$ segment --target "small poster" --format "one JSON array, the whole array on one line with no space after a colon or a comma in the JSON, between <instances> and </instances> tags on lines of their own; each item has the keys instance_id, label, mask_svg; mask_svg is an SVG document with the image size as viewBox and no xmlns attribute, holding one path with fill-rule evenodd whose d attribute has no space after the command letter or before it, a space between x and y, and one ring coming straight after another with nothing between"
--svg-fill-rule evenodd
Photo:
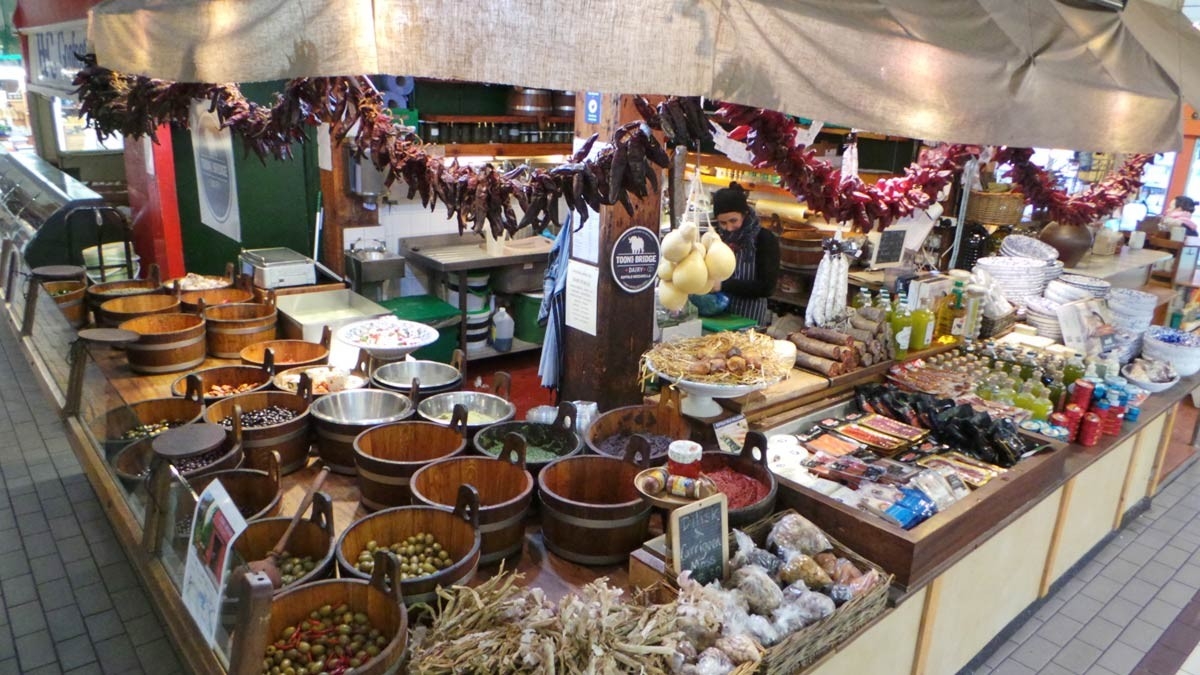
<instances>
[{"instance_id":1,"label":"small poster","mask_svg":"<svg viewBox=\"0 0 1200 675\"><path fill-rule=\"evenodd\" d=\"M729 555L728 546L728 507L727 498L722 492L677 508L670 513L668 531L673 571L678 574L689 570L691 578L701 584L722 580L727 576Z\"/></svg>"},{"instance_id":2,"label":"small poster","mask_svg":"<svg viewBox=\"0 0 1200 675\"><path fill-rule=\"evenodd\" d=\"M1100 298L1090 298L1064 304L1057 309L1057 313L1063 336L1063 342L1067 347L1087 356L1096 356L1113 348L1116 344L1115 328L1112 324L1112 316L1105 300Z\"/></svg>"},{"instance_id":3,"label":"small poster","mask_svg":"<svg viewBox=\"0 0 1200 675\"><path fill-rule=\"evenodd\" d=\"M191 531L188 542L181 598L209 643L214 645L219 619L219 612L232 557L232 540L247 527L245 520L219 480L213 480L200 495L193 514Z\"/></svg>"},{"instance_id":4,"label":"small poster","mask_svg":"<svg viewBox=\"0 0 1200 675\"><path fill-rule=\"evenodd\" d=\"M748 423L745 415L740 414L733 417L714 423L713 427L719 450L729 453L740 454L745 444L748 431Z\"/></svg>"},{"instance_id":5,"label":"small poster","mask_svg":"<svg viewBox=\"0 0 1200 675\"><path fill-rule=\"evenodd\" d=\"M597 309L599 268L573 259L568 264L565 304L565 321L566 325L593 336L597 336Z\"/></svg>"},{"instance_id":6,"label":"small poster","mask_svg":"<svg viewBox=\"0 0 1200 675\"><path fill-rule=\"evenodd\" d=\"M590 124L599 124L602 108L600 92L585 92L585 123Z\"/></svg>"},{"instance_id":7,"label":"small poster","mask_svg":"<svg viewBox=\"0 0 1200 675\"><path fill-rule=\"evenodd\" d=\"M620 234L612 249L611 260L612 277L619 287L628 293L638 293L649 287L655 281L659 260L659 245L657 236L647 228L638 226L629 229Z\"/></svg>"},{"instance_id":8,"label":"small poster","mask_svg":"<svg viewBox=\"0 0 1200 675\"><path fill-rule=\"evenodd\" d=\"M216 114L208 112L208 103L193 104L190 123L192 134L193 152L201 219L201 223L240 243L240 214L237 199L237 188L232 135L228 129L221 129Z\"/></svg>"}]
</instances>

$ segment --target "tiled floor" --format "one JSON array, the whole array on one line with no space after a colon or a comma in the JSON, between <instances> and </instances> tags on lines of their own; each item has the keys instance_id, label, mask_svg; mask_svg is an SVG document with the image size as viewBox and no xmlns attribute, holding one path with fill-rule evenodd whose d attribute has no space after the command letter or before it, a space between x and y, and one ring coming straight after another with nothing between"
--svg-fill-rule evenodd
<instances>
[{"instance_id":1,"label":"tiled floor","mask_svg":"<svg viewBox=\"0 0 1200 675\"><path fill-rule=\"evenodd\" d=\"M1200 461L1190 465L1159 493L1150 508L1117 534L1039 607L980 666L964 669L964 673L1016 675L1038 673L1050 675L1124 675L1132 673L1174 675L1196 644L1195 638L1182 644L1168 630L1200 590L1200 493ZM1192 655L1192 675L1200 675L1200 656Z\"/></svg>"},{"instance_id":2,"label":"tiled floor","mask_svg":"<svg viewBox=\"0 0 1200 675\"><path fill-rule=\"evenodd\" d=\"M7 321L0 328L0 443L0 601L0 675L58 673L144 673L156 675L184 672L156 616L68 442L60 419L37 384L37 378L23 356Z\"/></svg>"}]
</instances>

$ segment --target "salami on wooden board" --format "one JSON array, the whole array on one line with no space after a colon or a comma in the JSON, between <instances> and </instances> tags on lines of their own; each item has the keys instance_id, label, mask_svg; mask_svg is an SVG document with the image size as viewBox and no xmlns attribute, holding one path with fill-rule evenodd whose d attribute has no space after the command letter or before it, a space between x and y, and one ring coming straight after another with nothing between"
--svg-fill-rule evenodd
<instances>
[{"instance_id":1,"label":"salami on wooden board","mask_svg":"<svg viewBox=\"0 0 1200 675\"><path fill-rule=\"evenodd\" d=\"M808 337L824 342L849 347L853 345L853 337L845 333L829 329L821 328L807 328L802 332Z\"/></svg>"},{"instance_id":2,"label":"salami on wooden board","mask_svg":"<svg viewBox=\"0 0 1200 675\"><path fill-rule=\"evenodd\" d=\"M843 360L850 348L821 341L798 333L789 336L789 341L796 345L797 349L800 351L837 361Z\"/></svg>"},{"instance_id":3,"label":"salami on wooden board","mask_svg":"<svg viewBox=\"0 0 1200 675\"><path fill-rule=\"evenodd\" d=\"M796 366L800 368L808 370L822 374L828 377L834 377L842 374L843 370L842 363L803 352L798 352L796 358Z\"/></svg>"}]
</instances>

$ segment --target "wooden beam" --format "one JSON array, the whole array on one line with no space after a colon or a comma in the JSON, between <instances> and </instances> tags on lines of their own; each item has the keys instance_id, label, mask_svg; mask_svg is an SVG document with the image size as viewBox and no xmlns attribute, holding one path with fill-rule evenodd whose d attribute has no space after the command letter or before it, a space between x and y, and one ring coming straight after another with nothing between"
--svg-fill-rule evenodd
<instances>
[{"instance_id":1,"label":"wooden beam","mask_svg":"<svg viewBox=\"0 0 1200 675\"><path fill-rule=\"evenodd\" d=\"M1126 495L1132 482L1136 464L1145 443L1145 433L1140 431L1135 441L1135 445L1126 468L1125 475L1114 515L1112 530L1120 529L1123 515L1125 511L1127 502ZM1164 428L1168 436L1170 431Z\"/></svg>"},{"instance_id":2,"label":"wooden beam","mask_svg":"<svg viewBox=\"0 0 1200 675\"><path fill-rule=\"evenodd\" d=\"M934 631L943 580L943 576L938 576L928 585L923 609L919 626L911 671L915 675L923 675L926 671L927 663Z\"/></svg>"},{"instance_id":3,"label":"wooden beam","mask_svg":"<svg viewBox=\"0 0 1200 675\"><path fill-rule=\"evenodd\" d=\"M1039 588L1038 599L1045 596L1054 580L1051 578L1058 553L1061 538L1070 505L1075 479L1071 478L1063 487L1055 522Z\"/></svg>"},{"instance_id":4,"label":"wooden beam","mask_svg":"<svg viewBox=\"0 0 1200 675\"><path fill-rule=\"evenodd\" d=\"M1147 492L1148 497L1153 498L1157 492L1162 476L1163 467L1166 453L1170 445L1176 416L1180 403L1176 403L1169 412L1167 420L1164 425L1157 452L1153 469L1151 482Z\"/></svg>"}]
</instances>

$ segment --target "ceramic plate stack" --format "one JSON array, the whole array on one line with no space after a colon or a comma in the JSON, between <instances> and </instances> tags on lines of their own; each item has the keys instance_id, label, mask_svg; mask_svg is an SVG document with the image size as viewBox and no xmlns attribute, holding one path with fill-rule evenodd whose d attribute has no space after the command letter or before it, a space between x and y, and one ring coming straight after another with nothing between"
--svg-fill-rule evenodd
<instances>
[{"instance_id":1,"label":"ceramic plate stack","mask_svg":"<svg viewBox=\"0 0 1200 675\"><path fill-rule=\"evenodd\" d=\"M1048 281L1044 294L1045 298L1060 304L1064 304L1075 301L1087 299L1093 297L1090 292L1082 288L1070 285L1059 279Z\"/></svg>"},{"instance_id":2,"label":"ceramic plate stack","mask_svg":"<svg viewBox=\"0 0 1200 675\"><path fill-rule=\"evenodd\" d=\"M1104 280L1093 277L1073 274L1063 274L1057 280L1080 289L1088 291L1093 297L1106 298L1111 290L1111 284Z\"/></svg>"},{"instance_id":3,"label":"ceramic plate stack","mask_svg":"<svg viewBox=\"0 0 1200 675\"><path fill-rule=\"evenodd\" d=\"M999 256L982 258L977 261L976 268L987 271L1004 297L1014 304L1024 306L1028 298L1041 296L1046 283L1042 270L1046 268L1046 260L1024 257Z\"/></svg>"},{"instance_id":4,"label":"ceramic plate stack","mask_svg":"<svg viewBox=\"0 0 1200 675\"><path fill-rule=\"evenodd\" d=\"M1129 363L1141 352L1143 347L1142 332L1136 332L1126 331L1118 329L1115 334L1116 338L1116 345L1102 356L1106 357L1111 354L1123 365Z\"/></svg>"},{"instance_id":5,"label":"ceramic plate stack","mask_svg":"<svg viewBox=\"0 0 1200 675\"><path fill-rule=\"evenodd\" d=\"M1057 314L1059 303L1040 297L1030 297L1026 305L1026 323L1036 328L1038 336L1058 341L1062 341L1062 333Z\"/></svg>"},{"instance_id":6,"label":"ceramic plate stack","mask_svg":"<svg viewBox=\"0 0 1200 675\"><path fill-rule=\"evenodd\" d=\"M1113 315L1113 323L1118 330L1140 334L1150 327L1158 299L1152 294L1136 290L1123 288L1112 288L1108 297L1108 305Z\"/></svg>"},{"instance_id":7,"label":"ceramic plate stack","mask_svg":"<svg viewBox=\"0 0 1200 675\"><path fill-rule=\"evenodd\" d=\"M1181 377L1186 377L1200 371L1200 336L1176 329L1159 326L1152 326L1144 333L1142 354L1147 358L1170 363Z\"/></svg>"},{"instance_id":8,"label":"ceramic plate stack","mask_svg":"<svg viewBox=\"0 0 1200 675\"><path fill-rule=\"evenodd\" d=\"M1043 274L1047 283L1057 279L1062 275L1064 268L1064 264L1059 260L1055 260L1047 263L1047 266L1043 269Z\"/></svg>"},{"instance_id":9,"label":"ceramic plate stack","mask_svg":"<svg viewBox=\"0 0 1200 675\"><path fill-rule=\"evenodd\" d=\"M1059 252L1051 246L1037 239L1022 235L1009 235L1002 242L1000 252L1001 256L1034 258L1048 262L1057 261Z\"/></svg>"}]
</instances>

